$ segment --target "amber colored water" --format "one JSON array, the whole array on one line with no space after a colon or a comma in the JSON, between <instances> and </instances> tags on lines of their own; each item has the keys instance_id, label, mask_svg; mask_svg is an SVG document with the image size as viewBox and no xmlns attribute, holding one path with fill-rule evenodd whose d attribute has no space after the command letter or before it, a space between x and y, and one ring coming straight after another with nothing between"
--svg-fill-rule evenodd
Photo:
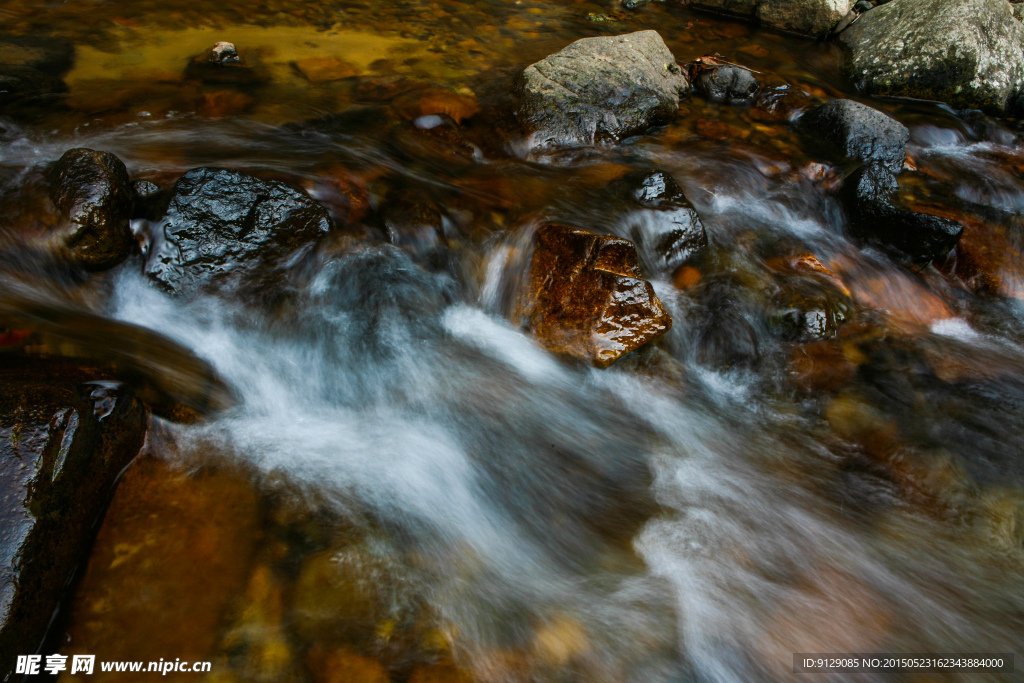
<instances>
[{"instance_id":1,"label":"amber colored water","mask_svg":"<svg viewBox=\"0 0 1024 683\"><path fill-rule=\"evenodd\" d=\"M175 302L146 283L136 259L102 280L110 300L67 294L112 316L161 331L206 358L237 391L241 405L198 425L173 425L155 418L143 456L125 473L52 648L111 660L210 660L211 674L170 674L166 680L368 682L636 682L805 680L791 669L795 652L1024 652L1024 270L1021 257L1024 159L1017 124L920 102L865 100L910 127L913 170L900 177L904 200L925 210L957 216L969 226L956 261L913 269L850 240L830 184L843 173L807 151L787 121L690 97L671 124L613 147L547 164L518 159L497 115L515 72L580 37L656 28L681 63L712 52L756 70L765 87L788 86L810 101L857 96L840 77L836 47L660 2L628 14L610 2L374 2L28 2L9 0L0 7L4 31L69 39L77 45L66 96L26 120L4 123L0 162L6 193L69 147L84 146L116 152L134 176L168 186L189 167L219 165L294 182L331 207L345 239L381 241L374 217L389 187L402 183L427 190L445 211L455 265L432 271L374 249L321 262L294 309L270 313L227 299ZM630 168L651 166L671 171L703 218L712 246L702 264L653 283L675 322L662 343L602 371L560 363L507 323L508 290L533 227L551 218L615 234L620 206L603 188ZM796 344L775 337L761 314L790 287L785 262L810 252L842 278L854 301L854 317L830 340ZM466 166L396 154L387 120L358 115L330 135L295 137L281 125L372 105L398 120L439 108L459 119L484 160ZM218 40L230 40L269 72L269 84L244 90L184 80L185 63ZM730 336L753 330L761 360L752 367L712 367L698 331L710 320ZM1014 674L833 674L828 680L897 681L1013 680ZM312 83L293 64L328 55L349 63L357 76ZM426 101L385 92L396 76L439 89ZM155 680L155 675L109 674L109 680Z\"/></svg>"}]
</instances>

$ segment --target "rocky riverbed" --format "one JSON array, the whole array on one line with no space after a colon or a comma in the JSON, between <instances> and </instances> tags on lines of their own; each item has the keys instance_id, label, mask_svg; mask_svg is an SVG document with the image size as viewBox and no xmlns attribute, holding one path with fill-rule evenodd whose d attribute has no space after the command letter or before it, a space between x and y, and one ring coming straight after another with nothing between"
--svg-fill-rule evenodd
<instances>
[{"instance_id":1,"label":"rocky riverbed","mask_svg":"<svg viewBox=\"0 0 1024 683\"><path fill-rule=\"evenodd\" d=\"M103 671L103 662L209 662L206 672L170 670L168 680L438 683L796 680L794 653L1024 653L1024 180L1024 12L1006 0L761 0L516 2L118 2L54 6L16 0L0 8L0 646L3 680L71 679L75 655L95 655L97 680L151 680L159 674ZM831 673L833 680L1013 680L1009 670Z\"/></svg>"}]
</instances>

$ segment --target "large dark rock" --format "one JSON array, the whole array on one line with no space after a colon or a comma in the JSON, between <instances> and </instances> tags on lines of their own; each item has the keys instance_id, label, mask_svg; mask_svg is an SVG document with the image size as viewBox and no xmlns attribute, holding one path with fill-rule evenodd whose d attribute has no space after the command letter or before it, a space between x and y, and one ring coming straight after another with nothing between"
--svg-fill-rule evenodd
<instances>
[{"instance_id":1,"label":"large dark rock","mask_svg":"<svg viewBox=\"0 0 1024 683\"><path fill-rule=\"evenodd\" d=\"M809 142L837 160L855 160L865 163L878 163L894 175L902 171L905 158L905 146L909 139L909 131L903 124L875 109L851 100L833 100L808 111L799 120L799 127Z\"/></svg>"},{"instance_id":2,"label":"large dark rock","mask_svg":"<svg viewBox=\"0 0 1024 683\"><path fill-rule=\"evenodd\" d=\"M848 53L844 69L859 89L871 95L909 97L947 102L957 108L979 108L998 115L1014 108L1024 79L1024 26L1013 17L1010 3L1000 0L897 0L868 11L838 36Z\"/></svg>"},{"instance_id":3,"label":"large dark rock","mask_svg":"<svg viewBox=\"0 0 1024 683\"><path fill-rule=\"evenodd\" d=\"M146 426L145 410L131 395L108 384L84 384L72 375L49 380L34 372L30 378L19 370L12 372L5 365L0 371L0 521L0 679L9 680L17 655L37 652L68 583L88 553L95 523L101 516L119 473L132 460L142 444Z\"/></svg>"},{"instance_id":4,"label":"large dark rock","mask_svg":"<svg viewBox=\"0 0 1024 683\"><path fill-rule=\"evenodd\" d=\"M898 197L897 175L903 170L905 159L905 145L909 139L909 130L894 119L865 105L848 100L834 100L809 111L798 120L798 127L811 145L836 162L852 162L861 164L844 183L840 193L854 236L881 246L913 261L923 263L943 257L955 246L963 231L962 224L942 217L913 212L902 205Z\"/></svg>"},{"instance_id":5,"label":"large dark rock","mask_svg":"<svg viewBox=\"0 0 1024 683\"><path fill-rule=\"evenodd\" d=\"M627 240L594 234L565 225L547 224L535 234L528 282L520 298L517 315L545 347L554 353L580 359L599 367L607 367L622 355L638 348L669 330L672 320L649 283L642 279L634 245Z\"/></svg>"},{"instance_id":6,"label":"large dark rock","mask_svg":"<svg viewBox=\"0 0 1024 683\"><path fill-rule=\"evenodd\" d=\"M944 217L914 212L902 206L898 199L896 178L885 168L877 164L862 167L847 179L841 192L853 235L893 250L915 262L926 263L943 257L951 251L963 233L964 225Z\"/></svg>"},{"instance_id":7,"label":"large dark rock","mask_svg":"<svg viewBox=\"0 0 1024 683\"><path fill-rule=\"evenodd\" d=\"M708 242L706 231L695 209L671 175L663 170L634 172L616 182L616 186L624 191L627 199L635 208L625 215L626 233L635 242L642 262L650 272L660 275L671 273L683 264L695 258L706 250Z\"/></svg>"},{"instance_id":8,"label":"large dark rock","mask_svg":"<svg viewBox=\"0 0 1024 683\"><path fill-rule=\"evenodd\" d=\"M61 238L75 261L88 269L97 270L112 267L125 259L135 244L129 225L134 195L125 165L112 153L79 148L67 151L50 171L50 197L64 222Z\"/></svg>"},{"instance_id":9,"label":"large dark rock","mask_svg":"<svg viewBox=\"0 0 1024 683\"><path fill-rule=\"evenodd\" d=\"M175 185L164 222L162 235L158 234L145 269L147 274L167 290L178 295L189 295L198 291L238 286L257 271L269 271L281 266L299 249L315 242L330 230L331 223L328 212L304 193L278 181L267 181L232 170L199 167L184 174Z\"/></svg>"},{"instance_id":10,"label":"large dark rock","mask_svg":"<svg viewBox=\"0 0 1024 683\"><path fill-rule=\"evenodd\" d=\"M856 0L694 0L691 4L696 7L757 19L761 23L780 29L817 37L827 34L850 10Z\"/></svg>"},{"instance_id":11,"label":"large dark rock","mask_svg":"<svg viewBox=\"0 0 1024 683\"><path fill-rule=\"evenodd\" d=\"M517 86L517 114L521 122L533 133L532 147L542 149L579 146L620 139L673 116L677 112L680 95L689 92L689 83L657 31L648 30L612 37L582 38L560 51L530 66L521 74Z\"/></svg>"}]
</instances>

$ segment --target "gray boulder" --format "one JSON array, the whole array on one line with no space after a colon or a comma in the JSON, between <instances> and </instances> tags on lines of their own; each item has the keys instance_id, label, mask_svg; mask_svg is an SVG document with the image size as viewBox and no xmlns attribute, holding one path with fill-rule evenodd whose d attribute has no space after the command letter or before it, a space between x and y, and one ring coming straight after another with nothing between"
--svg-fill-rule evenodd
<instances>
[{"instance_id":1,"label":"gray boulder","mask_svg":"<svg viewBox=\"0 0 1024 683\"><path fill-rule=\"evenodd\" d=\"M539 150L583 146L608 141L616 141L676 114L681 94L689 93L689 83L659 34L651 29L618 36L580 39L558 52L526 68L517 82L517 118L533 134L531 146Z\"/></svg>"},{"instance_id":2,"label":"gray boulder","mask_svg":"<svg viewBox=\"0 0 1024 683\"><path fill-rule=\"evenodd\" d=\"M860 90L871 95L908 97L942 101L959 108L978 108L1000 115L1013 107L1024 78L1024 26L1013 17L1011 4L1003 0L894 0L871 10L839 35L839 39L849 52L843 69Z\"/></svg>"},{"instance_id":3,"label":"gray boulder","mask_svg":"<svg viewBox=\"0 0 1024 683\"><path fill-rule=\"evenodd\" d=\"M691 6L732 14L757 20L765 25L810 36L821 36L828 33L849 11L857 0L694 0Z\"/></svg>"}]
</instances>

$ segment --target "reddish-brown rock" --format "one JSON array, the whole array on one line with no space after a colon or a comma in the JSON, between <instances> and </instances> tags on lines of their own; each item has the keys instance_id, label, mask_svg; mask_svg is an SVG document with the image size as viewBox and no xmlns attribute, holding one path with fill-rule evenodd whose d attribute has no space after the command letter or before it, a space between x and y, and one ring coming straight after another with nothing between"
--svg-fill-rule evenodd
<instances>
[{"instance_id":1,"label":"reddish-brown rock","mask_svg":"<svg viewBox=\"0 0 1024 683\"><path fill-rule=\"evenodd\" d=\"M632 242L619 238L593 234L567 225L547 224L536 233L527 287L520 301L520 317L529 329L549 351L587 361L598 367L607 367L621 356L642 346L670 329L672 320L649 283L642 279L635 247Z\"/></svg>"},{"instance_id":2,"label":"reddish-brown rock","mask_svg":"<svg viewBox=\"0 0 1024 683\"><path fill-rule=\"evenodd\" d=\"M204 470L189 476L150 456L137 459L123 476L100 529L84 577L74 597L63 654L95 654L98 660L156 661L167 657L190 661L209 660L221 636L222 618L233 599L244 591L253 549L258 538L259 498L245 476L235 472ZM153 680L153 674L101 674L97 665L96 680ZM170 675L165 680L197 679L194 674Z\"/></svg>"}]
</instances>

